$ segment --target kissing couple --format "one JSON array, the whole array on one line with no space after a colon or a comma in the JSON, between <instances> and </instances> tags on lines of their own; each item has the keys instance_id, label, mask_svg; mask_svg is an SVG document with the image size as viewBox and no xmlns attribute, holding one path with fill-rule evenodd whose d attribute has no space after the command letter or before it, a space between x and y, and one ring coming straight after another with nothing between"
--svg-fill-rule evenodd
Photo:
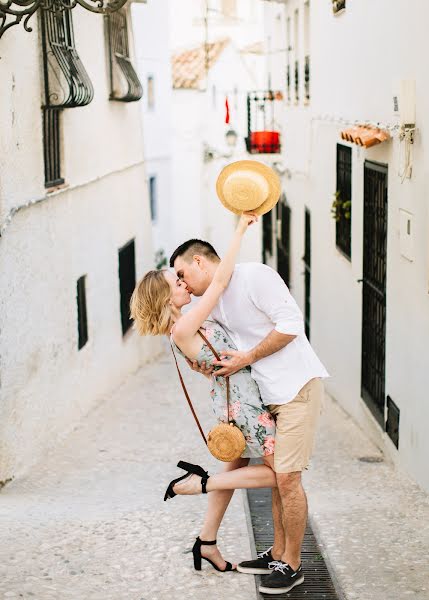
<instances>
[{"instance_id":1,"label":"kissing couple","mask_svg":"<svg viewBox=\"0 0 429 600\"><path fill-rule=\"evenodd\" d=\"M259 591L266 594L284 593L305 581L301 561L301 551L307 518L307 499L302 483L302 473L309 465L324 392L322 379L329 375L305 336L303 315L288 288L276 271L261 263L236 263L242 239L261 214L273 208L280 195L280 183L276 174L268 167L256 161L239 161L224 168L217 181L217 193L225 206L240 216L225 256L221 260L211 243L196 239L188 240L176 249L169 260L176 274L166 269L149 271L137 285L131 300L131 316L140 335L167 335L176 350L187 359L193 369L209 377L211 382L210 402L217 422L233 421L243 435L245 443L241 456L224 464L223 471L210 475L201 467L181 460L178 465L187 473L168 484L165 499L181 495L208 494L208 507L202 527L193 548L194 568L200 570L202 560L206 560L218 571L236 571L249 574L266 574ZM234 489L272 488L273 545L254 560L247 560L235 566L224 560L216 545L218 531ZM200 300L183 314L181 309L191 302L191 293ZM261 458L263 463L248 465L250 458Z\"/></svg>"}]
</instances>

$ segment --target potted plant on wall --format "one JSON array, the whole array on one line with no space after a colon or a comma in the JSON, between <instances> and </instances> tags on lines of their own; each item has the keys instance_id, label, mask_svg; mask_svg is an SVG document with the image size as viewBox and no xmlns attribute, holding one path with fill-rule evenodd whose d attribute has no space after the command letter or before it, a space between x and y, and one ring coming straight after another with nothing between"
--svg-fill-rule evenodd
<instances>
[{"instance_id":1,"label":"potted plant on wall","mask_svg":"<svg viewBox=\"0 0 429 600\"><path fill-rule=\"evenodd\" d=\"M351 219L351 200L344 200L341 198L340 191L335 191L334 197L331 208L331 214L335 221L338 222L342 219L349 220Z\"/></svg>"}]
</instances>

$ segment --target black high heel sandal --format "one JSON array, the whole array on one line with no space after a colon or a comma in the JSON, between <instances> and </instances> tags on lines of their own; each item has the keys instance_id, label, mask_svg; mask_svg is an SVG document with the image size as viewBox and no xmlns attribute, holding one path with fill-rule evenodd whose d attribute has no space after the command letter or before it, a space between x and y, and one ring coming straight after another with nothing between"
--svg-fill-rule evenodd
<instances>
[{"instance_id":1,"label":"black high heel sandal","mask_svg":"<svg viewBox=\"0 0 429 600\"><path fill-rule=\"evenodd\" d=\"M201 481L202 493L206 494L207 492L206 487L209 476L207 471L204 471L204 469L198 465L196 465L182 461L178 461L180 462L176 465L180 468L186 471L186 474L182 476L171 481L167 489L164 497L164 501L170 498L172 498L177 495L173 490L173 486L180 481L192 474L197 475L201 477Z\"/></svg>"},{"instance_id":2,"label":"black high heel sandal","mask_svg":"<svg viewBox=\"0 0 429 600\"><path fill-rule=\"evenodd\" d=\"M202 560L205 560L210 563L215 570L219 572L228 572L233 570L231 562L225 561L226 565L225 569L221 569L212 561L208 558L201 556L201 545L216 545L217 541L202 541L198 536L192 549L194 564L194 569L198 571L202 570Z\"/></svg>"}]
</instances>

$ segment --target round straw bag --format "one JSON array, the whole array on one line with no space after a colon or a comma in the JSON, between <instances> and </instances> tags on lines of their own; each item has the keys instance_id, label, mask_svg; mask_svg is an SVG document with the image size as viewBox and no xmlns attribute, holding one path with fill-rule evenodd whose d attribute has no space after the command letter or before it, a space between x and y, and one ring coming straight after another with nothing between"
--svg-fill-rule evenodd
<instances>
[{"instance_id":1,"label":"round straw bag","mask_svg":"<svg viewBox=\"0 0 429 600\"><path fill-rule=\"evenodd\" d=\"M171 347L182 387L189 405L202 437L212 455L219 460L225 462L230 462L240 457L245 449L246 445L245 437L242 432L234 423L230 421L229 414L230 386L229 377L226 377L227 401L227 414L228 422L219 424L213 427L206 438L195 412L180 371L172 344ZM219 355L204 335L198 330L199 334L213 353L217 360L220 360Z\"/></svg>"},{"instance_id":2,"label":"round straw bag","mask_svg":"<svg viewBox=\"0 0 429 600\"><path fill-rule=\"evenodd\" d=\"M207 439L207 445L210 452L214 457L221 461L230 462L240 457L244 451L246 443L243 433L234 423L228 422L230 423L221 423L210 430Z\"/></svg>"}]
</instances>

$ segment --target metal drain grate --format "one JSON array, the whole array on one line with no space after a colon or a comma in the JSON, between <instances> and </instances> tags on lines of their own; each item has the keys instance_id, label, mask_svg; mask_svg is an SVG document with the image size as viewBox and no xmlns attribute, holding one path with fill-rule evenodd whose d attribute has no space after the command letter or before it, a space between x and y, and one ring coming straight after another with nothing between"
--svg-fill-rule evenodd
<instances>
[{"instance_id":1,"label":"metal drain grate","mask_svg":"<svg viewBox=\"0 0 429 600\"><path fill-rule=\"evenodd\" d=\"M289 598L295 600L340 600L335 589L323 557L311 528L307 526L303 544L302 558L305 580L303 584L294 588L287 594L270 595L260 594L259 599L264 600L272 599L277 600ZM272 545L273 535L271 508L271 491L267 489L256 489L247 491L249 504L251 521L254 535L256 549L258 553L263 551ZM261 582L261 576L255 576L258 589Z\"/></svg>"}]
</instances>

